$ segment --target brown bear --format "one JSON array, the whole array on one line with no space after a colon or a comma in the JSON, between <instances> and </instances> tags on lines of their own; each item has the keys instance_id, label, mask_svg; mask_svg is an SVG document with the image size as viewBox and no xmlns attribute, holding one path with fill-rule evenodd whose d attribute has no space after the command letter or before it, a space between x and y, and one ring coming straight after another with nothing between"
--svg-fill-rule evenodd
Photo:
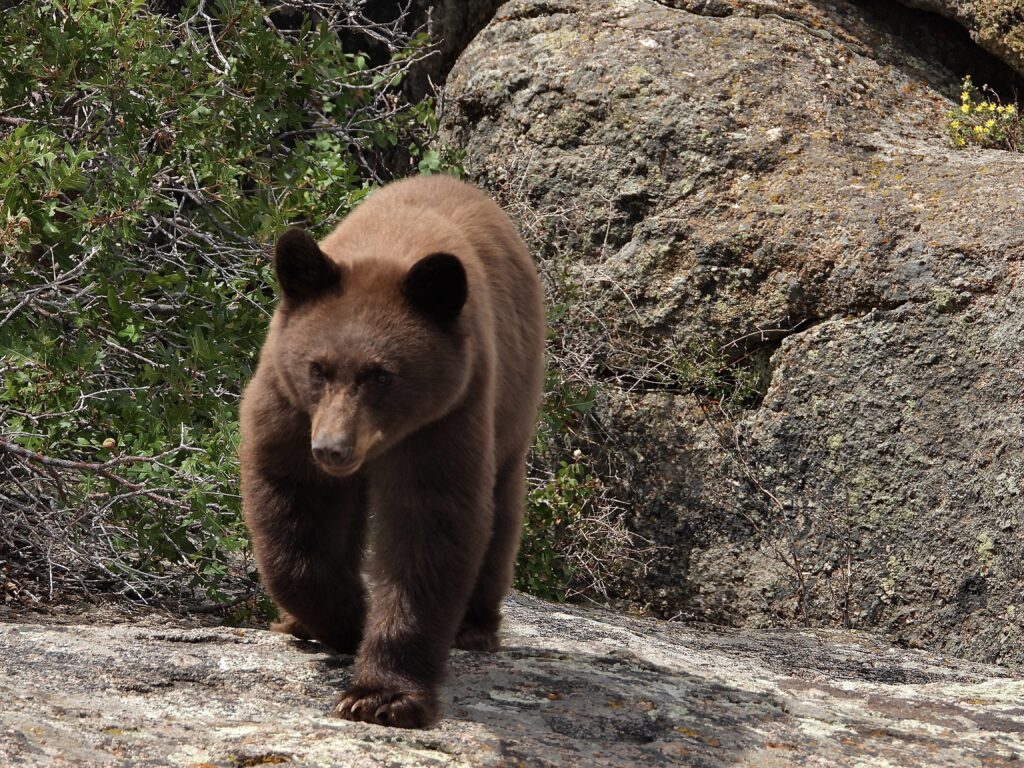
<instances>
[{"instance_id":1,"label":"brown bear","mask_svg":"<svg viewBox=\"0 0 1024 768\"><path fill-rule=\"evenodd\" d=\"M241 469L244 512L264 586L283 613L276 629L319 641L340 652L357 653L354 681L336 705L335 714L348 719L404 727L426 727L438 717L437 692L450 648L497 650L501 602L510 587L524 508L525 469L543 378L544 315L540 282L533 263L509 219L491 199L476 188L447 176L409 178L376 190L319 244L299 229L288 229L277 240L273 257L281 294L256 371L241 403Z\"/></svg>"}]
</instances>

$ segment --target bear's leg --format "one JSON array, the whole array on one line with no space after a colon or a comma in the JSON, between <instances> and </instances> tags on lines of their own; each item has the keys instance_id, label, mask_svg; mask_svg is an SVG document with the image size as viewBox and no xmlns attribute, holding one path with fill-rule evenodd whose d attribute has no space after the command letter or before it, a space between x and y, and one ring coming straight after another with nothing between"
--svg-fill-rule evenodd
<instances>
[{"instance_id":1,"label":"bear's leg","mask_svg":"<svg viewBox=\"0 0 1024 768\"><path fill-rule=\"evenodd\" d=\"M494 530L454 646L465 650L496 651L500 646L498 635L501 619L501 604L511 588L516 555L520 540L526 489L526 459L522 456L503 465L497 475L494 492Z\"/></svg>"},{"instance_id":2,"label":"bear's leg","mask_svg":"<svg viewBox=\"0 0 1024 768\"><path fill-rule=\"evenodd\" d=\"M355 681L336 703L335 714L347 719L401 727L424 727L434 722L439 714L437 688L443 677L449 653L484 556L492 524L493 470L486 465L490 446L473 443L456 445L467 430L449 429L437 441L413 440L412 452L395 458L392 472L381 468L373 479L371 502L375 523L369 574L371 593L366 632L357 657Z\"/></svg>"},{"instance_id":3,"label":"bear's leg","mask_svg":"<svg viewBox=\"0 0 1024 768\"><path fill-rule=\"evenodd\" d=\"M253 533L254 545L262 581L269 595L282 611L281 620L271 628L305 639L315 639L340 653L355 653L362 636L366 608L365 591L360 574L365 524L365 496L361 481L318 483L307 478L291 483L248 476L246 480L246 518Z\"/></svg>"}]
</instances>

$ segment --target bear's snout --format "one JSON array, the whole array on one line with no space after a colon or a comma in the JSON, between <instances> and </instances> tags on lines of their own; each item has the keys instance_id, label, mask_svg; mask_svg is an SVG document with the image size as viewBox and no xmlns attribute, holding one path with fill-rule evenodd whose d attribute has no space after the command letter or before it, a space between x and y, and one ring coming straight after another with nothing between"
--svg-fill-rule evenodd
<instances>
[{"instance_id":1,"label":"bear's snout","mask_svg":"<svg viewBox=\"0 0 1024 768\"><path fill-rule=\"evenodd\" d=\"M353 454L355 442L352 436L348 434L336 435L318 434L313 437L311 446L314 457L318 463L331 470L347 469Z\"/></svg>"}]
</instances>

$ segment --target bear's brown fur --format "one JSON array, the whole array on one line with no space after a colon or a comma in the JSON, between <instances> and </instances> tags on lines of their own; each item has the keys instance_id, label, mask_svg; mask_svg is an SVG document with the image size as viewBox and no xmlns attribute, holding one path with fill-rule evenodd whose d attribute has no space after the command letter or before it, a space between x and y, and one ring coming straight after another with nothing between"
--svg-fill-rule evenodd
<instances>
[{"instance_id":1,"label":"bear's brown fur","mask_svg":"<svg viewBox=\"0 0 1024 768\"><path fill-rule=\"evenodd\" d=\"M320 641L340 652L357 652L355 679L335 708L341 718L421 728L438 717L437 691L451 646L482 650L497 649L501 602L510 586L523 513L526 459L541 388L544 327L541 288L535 267L510 221L495 203L477 189L444 175L407 179L375 191L319 245L298 229L287 230L278 240L273 257L282 292L256 372L243 397L241 462L244 511L265 588L283 612L276 629Z\"/></svg>"}]
</instances>

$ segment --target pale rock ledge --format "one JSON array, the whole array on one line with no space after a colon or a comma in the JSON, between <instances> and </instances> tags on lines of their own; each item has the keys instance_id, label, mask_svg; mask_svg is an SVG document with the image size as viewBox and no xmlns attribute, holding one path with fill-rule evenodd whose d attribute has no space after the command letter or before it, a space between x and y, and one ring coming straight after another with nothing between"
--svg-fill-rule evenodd
<instances>
[{"instance_id":1,"label":"pale rock ledge","mask_svg":"<svg viewBox=\"0 0 1024 768\"><path fill-rule=\"evenodd\" d=\"M132 625L0 624L0 764L7 766L247 766L269 764L328 766L812 765L903 766L1009 765L1024 753L1024 677L1012 671L893 647L877 636L836 630L729 630L627 617L515 596L508 601L504 651L494 655L454 652L444 696L445 718L430 731L406 731L339 721L328 715L331 702L350 678L351 658L323 654L318 646L255 629L208 628L188 629Z\"/></svg>"}]
</instances>

